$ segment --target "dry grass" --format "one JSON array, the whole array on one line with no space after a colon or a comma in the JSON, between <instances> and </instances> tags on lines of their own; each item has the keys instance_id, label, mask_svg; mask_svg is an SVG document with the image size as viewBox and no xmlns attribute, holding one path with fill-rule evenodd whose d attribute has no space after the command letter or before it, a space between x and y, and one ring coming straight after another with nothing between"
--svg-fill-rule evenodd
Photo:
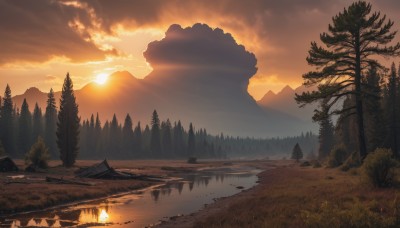
<instances>
[{"instance_id":1,"label":"dry grass","mask_svg":"<svg viewBox=\"0 0 400 228\"><path fill-rule=\"evenodd\" d=\"M238 200L232 200L227 208L195 222L194 227L377 227L394 227L398 225L400 201L396 199L400 192L398 188L377 189L365 184L357 171L353 171L345 173L336 169L314 168L309 167L303 168L286 166L264 172L260 175L261 183L255 188L247 192Z\"/></svg>"}]
</instances>

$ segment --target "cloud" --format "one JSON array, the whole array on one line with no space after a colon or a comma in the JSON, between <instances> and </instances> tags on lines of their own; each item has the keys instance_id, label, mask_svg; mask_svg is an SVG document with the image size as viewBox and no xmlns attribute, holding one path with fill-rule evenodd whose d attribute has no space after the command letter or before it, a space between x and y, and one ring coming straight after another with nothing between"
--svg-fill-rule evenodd
<instances>
[{"instance_id":1,"label":"cloud","mask_svg":"<svg viewBox=\"0 0 400 228\"><path fill-rule=\"evenodd\" d=\"M221 76L227 73L234 75L238 74L248 80L257 70L256 65L257 61L254 54L247 52L243 45L238 45L231 35L218 28L214 29L205 24L196 24L191 27L183 28L179 25L171 25L165 34L165 38L160 41L155 41L149 44L147 50L143 53L147 61L156 71L161 68L176 69L180 68L201 71L216 71L221 73Z\"/></svg>"},{"instance_id":2,"label":"cloud","mask_svg":"<svg viewBox=\"0 0 400 228\"><path fill-rule=\"evenodd\" d=\"M65 4L61 1L52 1L48 0L38 1L31 1L11 0L9 1L0 1L0 35L1 39L0 46L0 66L6 63L21 62L45 62L57 57L64 57L73 62L81 62L89 60L97 60L104 59L106 55L116 55L116 50L101 50L93 41L91 35L87 31L94 29L96 23L86 9L71 5Z\"/></svg>"}]
</instances>

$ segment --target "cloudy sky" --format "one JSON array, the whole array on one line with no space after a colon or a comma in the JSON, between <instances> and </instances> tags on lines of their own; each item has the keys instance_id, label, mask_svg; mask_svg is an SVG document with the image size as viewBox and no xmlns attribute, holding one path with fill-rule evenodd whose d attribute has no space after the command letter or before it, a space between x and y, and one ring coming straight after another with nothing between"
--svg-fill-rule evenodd
<instances>
[{"instance_id":1,"label":"cloudy sky","mask_svg":"<svg viewBox=\"0 0 400 228\"><path fill-rule=\"evenodd\" d=\"M151 66L142 55L150 42L162 39L171 24L178 24L184 27L191 26L196 23L204 23L213 28L220 28L226 33L231 33L232 37L248 51L255 54L258 71L250 80L248 91L254 98L258 99L269 90L278 91L287 84L293 87L301 85L301 75L311 69L307 65L305 59L311 41L318 40L320 33L326 31L332 17L354 1L348 0L257 0L247 1L225 0L121 0L117 1L99 0L69 1L39 0L35 1L19 0L0 0L0 90L4 89L6 82L10 84L14 95L22 93L29 87L35 86L47 92L52 86L55 90L60 90L64 75L69 71L75 83L75 88L79 88L95 79L98 74L104 73L108 74L118 70L127 70L139 78L145 78L152 70ZM373 10L379 10L395 22L394 29L400 29L400 0L373 0Z\"/></svg>"}]
</instances>

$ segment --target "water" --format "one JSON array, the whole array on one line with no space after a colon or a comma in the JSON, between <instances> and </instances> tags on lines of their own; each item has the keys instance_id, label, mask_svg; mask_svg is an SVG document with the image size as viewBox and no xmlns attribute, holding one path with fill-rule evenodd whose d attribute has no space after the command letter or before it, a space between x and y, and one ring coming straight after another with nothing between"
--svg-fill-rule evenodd
<instances>
[{"instance_id":1,"label":"water","mask_svg":"<svg viewBox=\"0 0 400 228\"><path fill-rule=\"evenodd\" d=\"M233 195L256 184L258 170L242 168L239 170L221 169L217 170L203 170L197 173L184 175L180 176L183 181L176 181L162 186L158 186L120 196L115 196L107 198L49 210L17 215L6 218L0 218L0 227L97 227L101 226L116 227L142 227L151 226L157 224L162 220L168 220L169 217L193 213L203 208L205 204L210 204L214 199Z\"/></svg>"}]
</instances>

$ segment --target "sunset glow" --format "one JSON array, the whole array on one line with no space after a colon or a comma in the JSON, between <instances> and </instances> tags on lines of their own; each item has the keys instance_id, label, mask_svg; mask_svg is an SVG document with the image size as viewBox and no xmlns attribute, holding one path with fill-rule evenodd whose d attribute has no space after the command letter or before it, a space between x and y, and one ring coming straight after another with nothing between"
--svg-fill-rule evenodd
<instances>
[{"instance_id":1,"label":"sunset glow","mask_svg":"<svg viewBox=\"0 0 400 228\"><path fill-rule=\"evenodd\" d=\"M96 77L94 81L98 84L100 85L104 85L107 81L108 77L108 74L104 73L99 73L101 74L96 75Z\"/></svg>"},{"instance_id":2,"label":"sunset glow","mask_svg":"<svg viewBox=\"0 0 400 228\"><path fill-rule=\"evenodd\" d=\"M107 221L109 217L108 213L103 209L102 209L101 213L99 215L99 221L100 223L104 223L107 222Z\"/></svg>"}]
</instances>

